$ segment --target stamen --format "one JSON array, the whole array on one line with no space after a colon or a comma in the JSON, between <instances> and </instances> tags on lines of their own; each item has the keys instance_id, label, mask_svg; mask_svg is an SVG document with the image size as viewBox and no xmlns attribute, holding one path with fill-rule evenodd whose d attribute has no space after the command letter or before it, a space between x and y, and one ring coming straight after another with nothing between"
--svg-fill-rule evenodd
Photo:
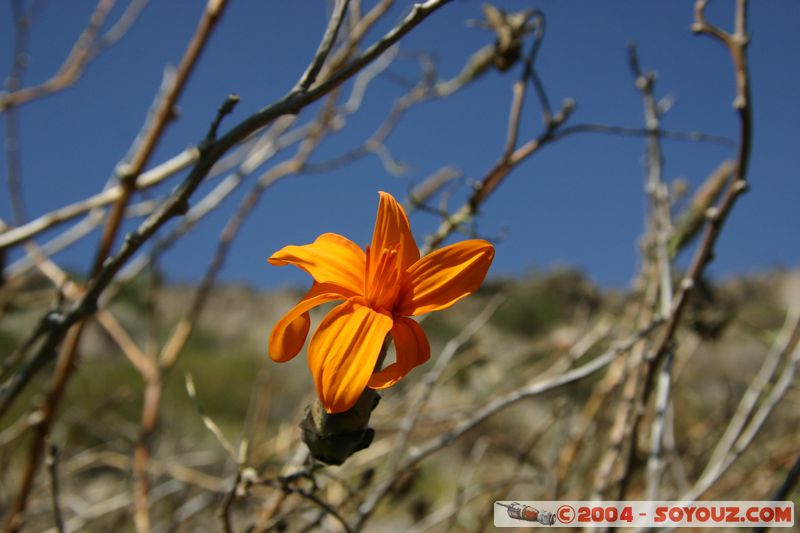
<instances>
[{"instance_id":1,"label":"stamen","mask_svg":"<svg viewBox=\"0 0 800 533\"><path fill-rule=\"evenodd\" d=\"M379 309L387 309L392 306L399 292L398 282L399 278L398 265L398 245L391 248L383 249L377 262L374 257L370 261L370 249L367 254L368 267L367 285L365 293L368 301L372 307Z\"/></svg>"}]
</instances>

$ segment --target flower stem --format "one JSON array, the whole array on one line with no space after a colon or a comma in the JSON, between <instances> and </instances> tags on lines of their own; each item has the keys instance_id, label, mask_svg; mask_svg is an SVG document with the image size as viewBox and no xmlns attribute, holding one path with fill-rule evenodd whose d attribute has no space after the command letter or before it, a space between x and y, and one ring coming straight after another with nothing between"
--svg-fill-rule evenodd
<instances>
[{"instance_id":1,"label":"flower stem","mask_svg":"<svg viewBox=\"0 0 800 533\"><path fill-rule=\"evenodd\" d=\"M371 414L380 400L379 394L371 388L366 388L354 406L348 410L340 413L328 414L318 397L306 408L304 418L300 425L303 432L302 440L308 447L312 457L321 462L333 465L340 465L353 454L368 447L374 438L374 430L368 426ZM387 336L378 358L375 369L379 370L382 366L391 342L391 337Z\"/></svg>"}]
</instances>

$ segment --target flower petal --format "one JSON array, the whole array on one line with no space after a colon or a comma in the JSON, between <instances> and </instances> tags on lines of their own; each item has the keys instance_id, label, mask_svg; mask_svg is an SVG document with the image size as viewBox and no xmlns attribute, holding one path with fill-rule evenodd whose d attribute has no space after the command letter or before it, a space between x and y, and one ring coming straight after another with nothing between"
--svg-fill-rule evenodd
<instances>
[{"instance_id":1,"label":"flower petal","mask_svg":"<svg viewBox=\"0 0 800 533\"><path fill-rule=\"evenodd\" d=\"M417 322L408 318L400 317L395 320L391 333L396 349L396 361L379 371L374 373L368 383L369 388L382 389L392 386L410 372L413 368L426 362L430 357L430 347L425 333Z\"/></svg>"},{"instance_id":2,"label":"flower petal","mask_svg":"<svg viewBox=\"0 0 800 533\"><path fill-rule=\"evenodd\" d=\"M329 414L345 411L354 405L364 390L372 374L387 333L391 330L393 321L391 317L351 301L347 301L334 308L322 321L311 340L308 351L308 363L315 382L320 400Z\"/></svg>"},{"instance_id":3,"label":"flower petal","mask_svg":"<svg viewBox=\"0 0 800 533\"><path fill-rule=\"evenodd\" d=\"M377 254L373 263L377 264L377 261L384 249L389 249L398 246L398 265L400 271L404 271L419 260L419 250L411 232L408 219L401 205L387 192L379 191L380 199L371 246L370 248L373 254Z\"/></svg>"},{"instance_id":4,"label":"flower petal","mask_svg":"<svg viewBox=\"0 0 800 533\"><path fill-rule=\"evenodd\" d=\"M332 301L346 299L351 294L343 294L340 288L332 284L315 283L305 296L288 312L277 322L271 333L269 341L269 355L275 362L284 362L293 358L302 348L309 330L310 324L309 310L324 303Z\"/></svg>"},{"instance_id":5,"label":"flower petal","mask_svg":"<svg viewBox=\"0 0 800 533\"><path fill-rule=\"evenodd\" d=\"M281 266L289 264L299 267L309 273L318 283L330 283L335 284L355 294L363 294L365 282L366 257L364 251L354 243L345 237L332 233L326 233L321 235L311 244L300 246L291 245L283 248L271 256L268 260L272 265Z\"/></svg>"},{"instance_id":6,"label":"flower petal","mask_svg":"<svg viewBox=\"0 0 800 533\"><path fill-rule=\"evenodd\" d=\"M489 242L482 240L467 240L440 249L426 256L412 266L406 273L406 278L396 315L412 316L447 308L460 299L476 291L483 281L494 257L494 248Z\"/></svg>"}]
</instances>

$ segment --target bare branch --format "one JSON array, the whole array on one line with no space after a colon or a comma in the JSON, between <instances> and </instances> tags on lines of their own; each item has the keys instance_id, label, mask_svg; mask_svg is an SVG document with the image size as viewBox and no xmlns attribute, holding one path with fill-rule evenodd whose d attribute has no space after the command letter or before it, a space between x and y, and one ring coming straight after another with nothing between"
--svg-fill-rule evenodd
<instances>
[{"instance_id":1,"label":"bare branch","mask_svg":"<svg viewBox=\"0 0 800 533\"><path fill-rule=\"evenodd\" d=\"M763 403L756 413L756 404L772 381L781 362L795 346L794 360L785 362L784 376L789 376L793 373L800 350L796 349L800 336L800 307L795 306L787 313L784 323L775 340L765 357L761 367L743 395L723 434L719 439L705 468L692 488L682 496L682 500L693 501L710 488L736 459L753 438L755 431L761 424L758 419L764 420L774 404L782 395L780 387L777 383L769 394L770 400ZM792 378L781 377L782 382Z\"/></svg>"},{"instance_id":2,"label":"bare branch","mask_svg":"<svg viewBox=\"0 0 800 533\"><path fill-rule=\"evenodd\" d=\"M539 395L588 376L607 366L621 354L627 351L644 337L648 335L662 323L663 319L656 319L644 329L587 363L558 375L528 384L493 400L475 410L470 417L460 422L453 428L411 449L407 457L398 463L394 471L406 471L429 456L447 446L489 418L522 400ZM395 480L391 475L377 487L372 490L369 496L359 508L355 530L361 530L379 502L385 497ZM430 371L430 375L435 376L436 368Z\"/></svg>"},{"instance_id":3,"label":"bare branch","mask_svg":"<svg viewBox=\"0 0 800 533\"><path fill-rule=\"evenodd\" d=\"M121 197L123 189L122 185L115 185L84 200L66 206L51 212L31 221L26 224L0 233L0 249L6 248L29 239L44 231L75 218L96 208L105 206L116 201ZM196 162L200 152L195 148L189 148L149 171L142 173L136 185L137 190L144 190L160 183Z\"/></svg>"},{"instance_id":4,"label":"bare branch","mask_svg":"<svg viewBox=\"0 0 800 533\"><path fill-rule=\"evenodd\" d=\"M77 40L65 61L53 77L39 85L14 90L4 94L0 94L0 112L4 112L11 108L54 93L62 90L72 85L80 78L87 63L92 57L92 46L108 14L117 0L99 0L98 4L90 17L88 24Z\"/></svg>"},{"instance_id":5,"label":"bare branch","mask_svg":"<svg viewBox=\"0 0 800 533\"><path fill-rule=\"evenodd\" d=\"M330 52L333 47L345 16L350 0L335 0L335 5L333 13L329 20L328 25L313 59L299 81L298 86L300 90L307 90L313 85L327 58Z\"/></svg>"},{"instance_id":6,"label":"bare branch","mask_svg":"<svg viewBox=\"0 0 800 533\"><path fill-rule=\"evenodd\" d=\"M671 343L685 310L689 295L700 279L712 256L713 250L724 223L740 195L749 187L746 178L752 139L752 113L750 100L749 77L746 59L746 48L749 38L745 33L732 36L707 23L704 18L705 0L697 0L695 14L696 20L694 30L700 33L707 33L724 44L730 52L733 62L737 85L737 96L734 102L740 121L740 139L733 179L717 205L706 212L707 222L703 238L695 253L690 266L674 296L671 310L662 333L649 355L641 394L639 398L639 405L643 405L652 392L657 370L666 355L670 350ZM631 435L631 442L636 442L642 415L640 410L634 418ZM629 475L623 475L621 481L619 499L623 497ZM737 10L746 11L746 0L739 0Z\"/></svg>"},{"instance_id":7,"label":"bare branch","mask_svg":"<svg viewBox=\"0 0 800 533\"><path fill-rule=\"evenodd\" d=\"M50 444L45 462L50 480L51 490L51 502L54 521L56 529L59 533L63 533L64 529L64 525L59 501L60 493L59 489L58 464L58 451L57 446Z\"/></svg>"}]
</instances>

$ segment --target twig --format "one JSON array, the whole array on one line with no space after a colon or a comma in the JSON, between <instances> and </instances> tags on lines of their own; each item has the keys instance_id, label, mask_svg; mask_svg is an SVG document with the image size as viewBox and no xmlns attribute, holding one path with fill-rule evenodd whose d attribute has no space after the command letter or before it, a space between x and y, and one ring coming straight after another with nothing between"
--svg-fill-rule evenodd
<instances>
[{"instance_id":1,"label":"twig","mask_svg":"<svg viewBox=\"0 0 800 533\"><path fill-rule=\"evenodd\" d=\"M587 123L562 127L554 136L555 140L578 133L599 133L639 138L653 135L653 132L646 128L630 127L613 125ZM704 132L690 131L688 132L659 129L656 135L661 139L686 141L691 142L705 142L730 147L734 147L738 144L733 140L724 136L709 134Z\"/></svg>"},{"instance_id":2,"label":"twig","mask_svg":"<svg viewBox=\"0 0 800 533\"><path fill-rule=\"evenodd\" d=\"M266 485L280 490L287 494L296 494L316 505L326 513L336 519L344 530L348 533L352 533L357 530L350 527L347 522L337 510L314 494L299 487L290 486L289 480L282 478L277 480L269 478L255 480L252 484L259 485Z\"/></svg>"},{"instance_id":3,"label":"twig","mask_svg":"<svg viewBox=\"0 0 800 533\"><path fill-rule=\"evenodd\" d=\"M654 501L658 499L664 464L663 452L664 445L663 443L672 388L672 370L675 353L671 349L665 356L657 378L653 419L651 424L650 437L650 449L648 457L647 468L646 488L647 500Z\"/></svg>"},{"instance_id":4,"label":"twig","mask_svg":"<svg viewBox=\"0 0 800 533\"><path fill-rule=\"evenodd\" d=\"M21 167L19 127L19 117L15 108L11 107L5 110L5 128L4 145L6 156L7 184L14 225L21 225L27 218L21 183ZM22 78L25 70L30 22L30 15L24 11L24 3L20 0L14 0L10 3L15 29L11 71L6 80L6 88L11 91L18 89L22 82Z\"/></svg>"},{"instance_id":5,"label":"twig","mask_svg":"<svg viewBox=\"0 0 800 533\"><path fill-rule=\"evenodd\" d=\"M41 216L23 225L0 233L0 250L32 238L40 233L97 208L102 207L116 201L121 197L123 189L121 185L116 185L81 201L66 206ZM141 174L136 184L137 190L143 190L158 184L196 162L200 152L193 147L187 149L156 167Z\"/></svg>"},{"instance_id":6,"label":"twig","mask_svg":"<svg viewBox=\"0 0 800 533\"><path fill-rule=\"evenodd\" d=\"M133 25L144 8L148 4L149 0L131 0L124 12L120 16L118 20L107 30L105 34L94 43L92 51L95 55L101 51L106 49L120 40L128 31Z\"/></svg>"},{"instance_id":7,"label":"twig","mask_svg":"<svg viewBox=\"0 0 800 533\"><path fill-rule=\"evenodd\" d=\"M335 43L338 34L350 0L335 0L335 6L322 39L314 56L306 71L302 75L297 85L300 90L305 91L309 89L314 83Z\"/></svg>"},{"instance_id":8,"label":"twig","mask_svg":"<svg viewBox=\"0 0 800 533\"><path fill-rule=\"evenodd\" d=\"M179 65L173 82L166 91L146 127L146 132L130 160L125 166L124 174L121 178L122 191L120 196L115 202L104 229L91 271L90 279L96 280L101 274L121 223L128 203L136 187L135 183L155 148L167 124L173 115L173 108L195 64L228 0L209 0L196 30ZM49 430L67 383L71 375L85 323L82 319L77 319L62 348L52 386L43 408L44 418L37 428L20 484L20 488L10 514L9 529L17 529L23 513L34 475L41 457L43 442ZM55 348L55 344L51 347L45 342L49 352Z\"/></svg>"},{"instance_id":9,"label":"twig","mask_svg":"<svg viewBox=\"0 0 800 533\"><path fill-rule=\"evenodd\" d=\"M701 475L688 492L682 496L680 500L693 501L709 489L750 444L763 423L783 396L791 383L800 361L800 308L794 307L787 315L784 325L765 358L760 369L748 387L726 429L715 447L711 457ZM788 359L780 376L769 391L759 407L755 409L757 402L773 379L780 363L783 358ZM786 357L791 350L795 350L791 357Z\"/></svg>"},{"instance_id":10,"label":"twig","mask_svg":"<svg viewBox=\"0 0 800 533\"><path fill-rule=\"evenodd\" d=\"M669 244L670 257L675 258L680 250L695 238L703 227L707 217L708 210L717 203L723 190L729 182L734 172L735 166L734 161L726 160L721 163L705 180L692 197L689 203L676 219L672 238Z\"/></svg>"},{"instance_id":11,"label":"twig","mask_svg":"<svg viewBox=\"0 0 800 533\"><path fill-rule=\"evenodd\" d=\"M0 431L0 447L4 447L22 437L27 431L29 429L34 426L41 420L36 410L31 414L26 413L21 416L15 421Z\"/></svg>"},{"instance_id":12,"label":"twig","mask_svg":"<svg viewBox=\"0 0 800 533\"><path fill-rule=\"evenodd\" d=\"M255 469L249 468L244 468L246 460L248 447L248 441L244 440L240 443L239 452L237 458L237 471L230 489L226 494L219 511L219 515L223 523L223 527L226 533L232 533L233 531L231 515L233 504L240 493L246 493L248 487L256 477Z\"/></svg>"},{"instance_id":13,"label":"twig","mask_svg":"<svg viewBox=\"0 0 800 533\"><path fill-rule=\"evenodd\" d=\"M408 459L403 462L402 469L414 464L437 451L493 415L522 400L532 397L584 378L596 372L605 367L621 354L629 350L635 344L648 335L662 323L663 319L658 318L645 328L593 360L557 376L529 384L492 401L483 407L479 408L470 418L458 424L455 428L440 436L436 437L411 450Z\"/></svg>"},{"instance_id":14,"label":"twig","mask_svg":"<svg viewBox=\"0 0 800 533\"><path fill-rule=\"evenodd\" d=\"M230 246L249 213L253 210L264 191L277 180L289 174L297 172L304 167L305 162L324 134L335 110L332 104L336 101L331 99L314 123L301 129L303 141L294 158L278 165L260 177L256 185L241 203L239 210L231 217L222 233L218 247L204 277L197 290L186 315L181 320L162 351L159 365L163 372L172 367L177 360L178 356L192 329L193 325L203 308L211 289L222 266ZM247 158L239 170L249 173L266 158L277 151L278 146L271 146L269 150L259 150L257 158ZM293 123L295 117L290 117L283 125L276 129L273 138L281 133ZM302 138L295 134L300 130L296 130L287 137L292 140ZM208 138L214 139L216 128L213 124ZM269 144L274 145L286 136L282 136ZM330 23L331 27L341 22L334 19ZM346 111L353 112L357 107L351 106ZM374 73L370 72L368 79L374 78ZM181 226L175 235L185 230ZM214 196L216 198L224 197L225 193ZM240 182L242 176L236 176ZM365 79L360 74L358 79ZM159 251L163 248L157 244ZM288 144L288 140L281 144Z\"/></svg>"},{"instance_id":15,"label":"twig","mask_svg":"<svg viewBox=\"0 0 800 533\"><path fill-rule=\"evenodd\" d=\"M408 409L408 413L401 422L393 447L392 456L388 459L386 469L390 478L397 474L399 463L405 453L410 437L411 432L424 408L428 402L438 381L453 358L464 345L472 339L475 335L491 318L497 310L507 299L507 294L498 294L489 301L478 315L470 321L458 335L448 341L436 361L435 365L427 372L418 386L419 390L416 400Z\"/></svg>"},{"instance_id":16,"label":"twig","mask_svg":"<svg viewBox=\"0 0 800 533\"><path fill-rule=\"evenodd\" d=\"M222 522L224 531L227 533L233 533L233 528L231 520L231 513L233 504L236 497L236 493L241 479L241 469L237 468L237 472L231 485L230 489L226 494L221 506L219 515Z\"/></svg>"},{"instance_id":17,"label":"twig","mask_svg":"<svg viewBox=\"0 0 800 533\"><path fill-rule=\"evenodd\" d=\"M732 58L736 77L737 95L734 101L734 107L739 115L740 127L739 145L733 179L724 194L718 205L709 209L706 214L708 221L702 240L696 251L689 268L674 296L671 310L662 333L649 354L641 393L637 404L644 405L652 392L657 370L668 352L692 290L699 281L712 257L713 251L723 225L740 195L748 189L747 173L752 141L752 115L749 76L746 57L746 49L749 39L746 30L746 20L747 0L737 0L736 10L735 33L728 34L708 23L704 16L706 0L698 0L695 6L695 21L693 32L709 34L728 48ZM631 463L629 459L620 480L619 493L615 499L622 499L630 479ZM634 417L630 442L636 442L641 420L641 409Z\"/></svg>"},{"instance_id":18,"label":"twig","mask_svg":"<svg viewBox=\"0 0 800 533\"><path fill-rule=\"evenodd\" d=\"M655 270L657 274L653 282L658 284L660 314L665 317L671 311L673 295L671 256L668 248L672 235L672 225L668 189L663 180L663 154L658 133L661 127L660 112L654 97L655 73L641 71L635 45L631 43L628 49L629 66L637 89L641 92L643 100L645 124L648 131L647 140L645 190L650 202L648 227L649 253L654 256ZM650 453L647 465L646 490L647 500L657 500L663 467L662 450L662 441L666 414L671 392L673 350L670 348L660 368L656 388L655 414L652 421L650 439ZM629 453L634 454L636 446L632 440Z\"/></svg>"},{"instance_id":19,"label":"twig","mask_svg":"<svg viewBox=\"0 0 800 533\"><path fill-rule=\"evenodd\" d=\"M610 484L615 465L624 454L626 445L631 447L634 442L630 437L633 430L632 420L637 407L637 395L640 389L646 350L645 343L639 343L633 347L619 378L624 381L621 392L621 396L608 437L608 443L596 469L592 499L602 499ZM648 323L658 307L658 282L658 264L650 259L644 263L638 280L645 284L636 322L638 326Z\"/></svg>"},{"instance_id":20,"label":"twig","mask_svg":"<svg viewBox=\"0 0 800 533\"><path fill-rule=\"evenodd\" d=\"M771 500L776 501L781 501L786 499L800 479L800 457L799 455L793 466L789 471L780 487L775 492L771 497Z\"/></svg>"},{"instance_id":21,"label":"twig","mask_svg":"<svg viewBox=\"0 0 800 533\"><path fill-rule=\"evenodd\" d=\"M399 463L396 471L405 471L451 443L489 418L522 400L542 394L586 377L600 370L608 365L621 354L627 351L640 340L648 335L662 323L664 319L656 319L650 325L591 361L564 373L523 386L480 407L469 417L441 435L432 438L411 450L406 458ZM354 530L359 531L374 511L378 504L386 495L392 486L394 479L388 478L378 485L359 508Z\"/></svg>"},{"instance_id":22,"label":"twig","mask_svg":"<svg viewBox=\"0 0 800 533\"><path fill-rule=\"evenodd\" d=\"M54 522L56 529L59 533L63 533L64 527L62 515L59 503L58 459L58 450L56 446L51 444L48 449L47 456L45 462L50 479L51 489L51 502Z\"/></svg>"},{"instance_id":23,"label":"twig","mask_svg":"<svg viewBox=\"0 0 800 533\"><path fill-rule=\"evenodd\" d=\"M125 283L135 278L148 266L154 263L182 237L194 229L199 221L212 212L240 186L255 169L294 141L297 129L284 133L294 122L296 117L288 116L277 120L266 133L263 139L259 140L243 158L242 162L236 170L222 179L211 191L193 205L177 226L173 228L164 236L156 240L146 253L141 254L125 266L119 275L120 283ZM305 128L300 128L305 136Z\"/></svg>"},{"instance_id":24,"label":"twig","mask_svg":"<svg viewBox=\"0 0 800 533\"><path fill-rule=\"evenodd\" d=\"M148 474L153 434L154 434L158 418L157 412L162 392L162 383L160 374L154 357L148 357L143 359L144 366L140 370L145 381L145 389L140 424L139 437L137 441L133 456L133 472L134 484L133 491L134 513L134 523L138 532L144 533L150 530L150 479Z\"/></svg>"},{"instance_id":25,"label":"twig","mask_svg":"<svg viewBox=\"0 0 800 533\"><path fill-rule=\"evenodd\" d=\"M88 24L76 41L69 55L56 73L50 79L39 85L19 89L0 95L0 113L12 107L15 107L41 97L49 95L64 89L75 83L80 77L87 63L92 57L91 49L104 22L106 17L115 4L117 0L100 0L90 18Z\"/></svg>"},{"instance_id":26,"label":"twig","mask_svg":"<svg viewBox=\"0 0 800 533\"><path fill-rule=\"evenodd\" d=\"M369 154L376 154L382 161L386 170L395 175L404 172L404 167L393 160L384 142L389 135L394 131L408 109L426 100L431 94L431 81L428 76L423 78L420 82L410 89L408 93L395 100L389 113L372 135L357 147L348 152L331 159L319 162L310 162L305 165L304 172L311 173L329 172L352 163ZM349 103L343 107L348 110Z\"/></svg>"},{"instance_id":27,"label":"twig","mask_svg":"<svg viewBox=\"0 0 800 533\"><path fill-rule=\"evenodd\" d=\"M464 469L461 472L455 493L453 504L453 512L450 518L450 527L447 528L448 531L456 529L458 524L459 511L464 507L466 496L465 492L471 484L477 468L489 447L489 439L485 435L476 440L472 447Z\"/></svg>"},{"instance_id":28,"label":"twig","mask_svg":"<svg viewBox=\"0 0 800 533\"><path fill-rule=\"evenodd\" d=\"M87 530L87 524L102 517L130 506L132 502L130 496L126 493L120 493L108 497L91 506L85 505L77 510L77 514L65 522L65 530L70 531L82 531ZM168 480L161 484L154 487L152 491L152 501L157 502L184 489L183 484L174 480Z\"/></svg>"},{"instance_id":29,"label":"twig","mask_svg":"<svg viewBox=\"0 0 800 533\"><path fill-rule=\"evenodd\" d=\"M687 474L681 459L678 453L675 431L675 410L673 404L670 404L667 408L664 436L664 450L668 458L667 460L670 467L670 472L679 493L688 490L688 479Z\"/></svg>"},{"instance_id":30,"label":"twig","mask_svg":"<svg viewBox=\"0 0 800 533\"><path fill-rule=\"evenodd\" d=\"M612 329L611 323L605 320L600 320L597 324L583 333L571 346L565 357L561 358L552 365L543 374L543 376L558 374L571 368L576 362L584 357L592 347L596 346L601 341L609 337Z\"/></svg>"},{"instance_id":31,"label":"twig","mask_svg":"<svg viewBox=\"0 0 800 533\"><path fill-rule=\"evenodd\" d=\"M39 246L39 250L44 257L49 257L69 247L87 235L102 223L103 218L103 214L102 210L98 209L92 211L83 219L49 241ZM12 263L6 267L3 273L7 279L14 279L26 273L32 268L36 267L36 259L27 253L25 256ZM0 254L5 253L0 250Z\"/></svg>"},{"instance_id":32,"label":"twig","mask_svg":"<svg viewBox=\"0 0 800 533\"><path fill-rule=\"evenodd\" d=\"M217 113L210 127L206 137L203 143L211 143L217 139L218 130L221 123L224 118L233 112L240 99L237 94L229 94L228 96L218 109ZM201 149L202 151L203 145L202 144Z\"/></svg>"},{"instance_id":33,"label":"twig","mask_svg":"<svg viewBox=\"0 0 800 533\"><path fill-rule=\"evenodd\" d=\"M116 255L103 262L97 275L92 277L92 281L83 297L62 317L52 326L38 350L39 354L51 354L73 325L77 324L96 310L98 298L121 268L148 239L171 218L187 211L189 198L212 167L229 149L252 133L284 114L295 114L332 90L377 57L431 14L450 1L448 0L429 0L424 3L414 5L408 16L362 54L345 65L325 81L306 92L290 91L286 96L250 116L216 141L205 147L199 159L182 184L160 209L143 222L136 231L128 236ZM44 437L48 434L54 415L72 368L72 362L80 336L78 327L66 339L63 349L64 356L59 361L50 394L43 407L43 419L37 430L22 474L20 487L8 518L8 529L15 530L19 529L34 475L39 465Z\"/></svg>"},{"instance_id":34,"label":"twig","mask_svg":"<svg viewBox=\"0 0 800 533\"><path fill-rule=\"evenodd\" d=\"M235 462L237 461L237 454L232 446L216 423L208 416L205 413L197 398L195 387L191 374L185 373L185 385L187 392L207 429L213 434L231 459Z\"/></svg>"},{"instance_id":35,"label":"twig","mask_svg":"<svg viewBox=\"0 0 800 533\"><path fill-rule=\"evenodd\" d=\"M227 0L208 0L204 12L176 70L174 78L159 100L132 155L126 163L118 167L123 192L113 205L100 242L92 271L92 278L96 275L105 259L109 254L120 226L124 210L136 188L136 181L147 164L167 125L174 117L174 108L200 55L207 43L227 4ZM214 124L231 111L237 100L231 103L229 98L221 107Z\"/></svg>"},{"instance_id":36,"label":"twig","mask_svg":"<svg viewBox=\"0 0 800 533\"><path fill-rule=\"evenodd\" d=\"M165 236L157 240L147 253L139 256L128 264L119 276L124 279L133 279L148 265L155 261L184 235L193 229L200 220L210 213L236 190L250 174L282 150L307 138L317 124L315 121L290 129L296 121L297 116L284 116L276 120L266 133L244 154L238 168L226 177L210 192L193 206L177 226ZM395 46L373 63L362 70L357 76L349 98L345 105L338 109L332 121L343 121L346 116L356 112L360 107L364 92L370 81L387 67L394 55L389 51L396 50ZM259 178L259 188L264 188L286 174L277 171L288 167L279 165ZM309 172L309 164L302 167L304 172Z\"/></svg>"},{"instance_id":37,"label":"twig","mask_svg":"<svg viewBox=\"0 0 800 533\"><path fill-rule=\"evenodd\" d=\"M162 368L169 368L173 366L193 329L195 322L202 312L209 295L223 266L231 245L242 226L268 187L281 178L301 170L305 161L320 140L323 127L321 124L317 133L311 134L304 140L295 157L277 165L262 175L258 181L241 202L239 208L229 219L222 231L216 249L203 277L193 295L192 302L174 330L164 347L159 358Z\"/></svg>"},{"instance_id":38,"label":"twig","mask_svg":"<svg viewBox=\"0 0 800 533\"><path fill-rule=\"evenodd\" d=\"M170 460L160 461L153 458L149 463L149 471L152 476L166 476L181 483L198 489L216 494L223 494L226 489L225 480L208 474L196 469L181 465L180 458L171 458ZM115 469L127 473L132 469L132 458L128 455L107 450L85 452L63 463L64 472L68 475L72 475L101 466Z\"/></svg>"},{"instance_id":39,"label":"twig","mask_svg":"<svg viewBox=\"0 0 800 533\"><path fill-rule=\"evenodd\" d=\"M429 199L450 182L463 176L462 171L450 166L445 166L436 171L424 179L409 192L407 197L403 204L404 209L407 213L419 207L423 207Z\"/></svg>"},{"instance_id":40,"label":"twig","mask_svg":"<svg viewBox=\"0 0 800 533\"><path fill-rule=\"evenodd\" d=\"M513 90L514 95L509 116L509 131L503 155L500 159L486 174L475 187L475 189L464 204L454 213L442 221L438 229L426 239L422 251L426 253L437 247L454 231L464 223L472 218L481 205L504 180L514 168L545 145L554 140L554 135L574 110L575 105L572 100L565 100L562 104L561 110L552 117L541 134L515 149L508 148L516 145L519 120L527 84L527 74L532 71L532 67L526 68L522 78L515 83Z\"/></svg>"},{"instance_id":41,"label":"twig","mask_svg":"<svg viewBox=\"0 0 800 533\"><path fill-rule=\"evenodd\" d=\"M462 500L464 505L460 508L455 506L454 502L450 502L436 511L432 512L406 530L409 533L423 533L431 531L440 531L434 527L448 519L452 519L465 508L472 510L489 508L488 513L479 518L479 523L488 527L492 522L492 507L481 504L480 502L492 501L496 492L503 489L507 482L504 480L495 482L469 486L464 492ZM535 484L539 478L530 476L521 476L517 478L519 483ZM484 531L487 527L473 529L473 531ZM480 498L479 503L475 504L470 503ZM467 531L463 528L456 531Z\"/></svg>"},{"instance_id":42,"label":"twig","mask_svg":"<svg viewBox=\"0 0 800 533\"><path fill-rule=\"evenodd\" d=\"M533 10L530 14L529 18L533 21L534 35L533 41L526 61L526 67L529 71L529 77L533 86L542 109L542 116L545 126L548 126L552 120L553 113L551 104L543 83L537 71L533 66L544 39L546 26L546 20L543 13L538 10Z\"/></svg>"},{"instance_id":43,"label":"twig","mask_svg":"<svg viewBox=\"0 0 800 533\"><path fill-rule=\"evenodd\" d=\"M37 373L50 360L41 351L30 358L11 376L0 386L0 418L4 415ZM64 271L40 252L36 245L29 242L26 246L29 255L39 269L53 284L61 295L73 301L79 300L83 293L82 289L72 282ZM136 368L141 367L142 356L141 352L124 329L108 310L102 308L97 314L98 321ZM47 330L53 320L58 321L60 317L60 309L52 309L40 322L31 335L12 356L7 359L4 364L14 361L23 356Z\"/></svg>"},{"instance_id":44,"label":"twig","mask_svg":"<svg viewBox=\"0 0 800 533\"><path fill-rule=\"evenodd\" d=\"M532 460L534 450L543 437L547 435L549 430L553 425L563 414L563 410L562 406L557 404L548 414L539 421L529 437L519 449L516 455L515 465L512 469L512 475L500 486L495 494L494 499L499 500L511 497L509 491L519 483L523 476L524 466ZM481 521L485 523L489 523L492 509L485 509Z\"/></svg>"}]
</instances>

